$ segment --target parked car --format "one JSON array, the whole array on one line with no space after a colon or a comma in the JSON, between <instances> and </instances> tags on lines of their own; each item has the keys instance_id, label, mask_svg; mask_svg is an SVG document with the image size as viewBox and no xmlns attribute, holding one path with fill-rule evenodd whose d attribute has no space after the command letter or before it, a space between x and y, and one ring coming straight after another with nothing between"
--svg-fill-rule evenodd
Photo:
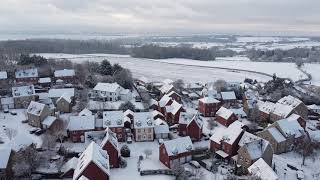
<instances>
[{"instance_id":1,"label":"parked car","mask_svg":"<svg viewBox=\"0 0 320 180\"><path fill-rule=\"evenodd\" d=\"M33 134L37 131L42 130L39 128L32 128L32 129L28 131L30 132L28 133Z\"/></svg>"},{"instance_id":2,"label":"parked car","mask_svg":"<svg viewBox=\"0 0 320 180\"><path fill-rule=\"evenodd\" d=\"M10 113L12 115L17 115L17 112L13 110L11 110Z\"/></svg>"},{"instance_id":3,"label":"parked car","mask_svg":"<svg viewBox=\"0 0 320 180\"><path fill-rule=\"evenodd\" d=\"M199 163L196 161L193 160L188 163L195 168L200 168L201 167Z\"/></svg>"},{"instance_id":4,"label":"parked car","mask_svg":"<svg viewBox=\"0 0 320 180\"><path fill-rule=\"evenodd\" d=\"M132 138L131 137L127 137L127 142L128 144L132 144Z\"/></svg>"},{"instance_id":5,"label":"parked car","mask_svg":"<svg viewBox=\"0 0 320 180\"><path fill-rule=\"evenodd\" d=\"M6 106L3 111L5 112L3 113L9 113L9 110Z\"/></svg>"},{"instance_id":6,"label":"parked car","mask_svg":"<svg viewBox=\"0 0 320 180\"><path fill-rule=\"evenodd\" d=\"M44 129L40 129L36 131L35 132L34 134L38 136L42 135L46 130Z\"/></svg>"}]
</instances>

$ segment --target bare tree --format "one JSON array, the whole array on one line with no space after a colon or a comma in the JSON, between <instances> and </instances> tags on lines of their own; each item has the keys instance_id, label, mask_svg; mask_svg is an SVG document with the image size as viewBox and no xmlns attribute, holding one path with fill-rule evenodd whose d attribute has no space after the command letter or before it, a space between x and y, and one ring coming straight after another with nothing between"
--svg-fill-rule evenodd
<instances>
[{"instance_id":1,"label":"bare tree","mask_svg":"<svg viewBox=\"0 0 320 180\"><path fill-rule=\"evenodd\" d=\"M215 89L219 92L224 91L227 89L227 82L224 80L220 80L222 79L215 81L214 84Z\"/></svg>"},{"instance_id":2,"label":"bare tree","mask_svg":"<svg viewBox=\"0 0 320 180\"><path fill-rule=\"evenodd\" d=\"M152 150L150 149L145 149L144 152L146 156L146 160L147 159L152 155Z\"/></svg>"},{"instance_id":3,"label":"bare tree","mask_svg":"<svg viewBox=\"0 0 320 180\"><path fill-rule=\"evenodd\" d=\"M35 145L31 144L33 145L31 145L20 150L15 154L14 158L14 162L15 162L13 167L14 175L17 177L31 177L32 172L39 166L40 162L40 157L37 151L36 150Z\"/></svg>"},{"instance_id":4,"label":"bare tree","mask_svg":"<svg viewBox=\"0 0 320 180\"><path fill-rule=\"evenodd\" d=\"M213 117L210 118L206 121L208 122L207 126L209 130L213 130L215 126L216 128L217 124L214 119Z\"/></svg>"},{"instance_id":5,"label":"bare tree","mask_svg":"<svg viewBox=\"0 0 320 180\"><path fill-rule=\"evenodd\" d=\"M17 130L12 128L6 128L5 132L10 141L17 135Z\"/></svg>"},{"instance_id":6,"label":"bare tree","mask_svg":"<svg viewBox=\"0 0 320 180\"><path fill-rule=\"evenodd\" d=\"M184 87L184 81L182 79L178 79L174 81L173 84L174 88L180 93L181 93Z\"/></svg>"},{"instance_id":7,"label":"bare tree","mask_svg":"<svg viewBox=\"0 0 320 180\"><path fill-rule=\"evenodd\" d=\"M305 162L306 158L312 155L317 146L317 143L313 142L312 141L308 135L307 133L304 138L296 142L294 147L295 151L302 155L302 165L305 165Z\"/></svg>"},{"instance_id":8,"label":"bare tree","mask_svg":"<svg viewBox=\"0 0 320 180\"><path fill-rule=\"evenodd\" d=\"M55 136L52 135L48 133L46 133L42 136L43 142L43 147L44 147L48 150L50 150L56 146L56 140Z\"/></svg>"}]
</instances>

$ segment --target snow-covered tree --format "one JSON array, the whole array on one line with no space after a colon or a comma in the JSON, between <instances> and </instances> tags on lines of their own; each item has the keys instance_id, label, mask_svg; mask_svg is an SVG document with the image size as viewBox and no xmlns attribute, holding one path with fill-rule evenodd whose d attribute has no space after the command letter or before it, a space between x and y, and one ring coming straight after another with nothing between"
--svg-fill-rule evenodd
<instances>
[{"instance_id":1,"label":"snow-covered tree","mask_svg":"<svg viewBox=\"0 0 320 180\"><path fill-rule=\"evenodd\" d=\"M147 160L152 154L152 149L145 149L144 152Z\"/></svg>"},{"instance_id":2,"label":"snow-covered tree","mask_svg":"<svg viewBox=\"0 0 320 180\"><path fill-rule=\"evenodd\" d=\"M17 130L12 128L6 128L5 132L7 136L9 139L10 140L12 140L17 134Z\"/></svg>"},{"instance_id":3,"label":"snow-covered tree","mask_svg":"<svg viewBox=\"0 0 320 180\"><path fill-rule=\"evenodd\" d=\"M130 150L128 146L127 145L123 145L121 148L120 152L122 157L130 157Z\"/></svg>"}]
</instances>

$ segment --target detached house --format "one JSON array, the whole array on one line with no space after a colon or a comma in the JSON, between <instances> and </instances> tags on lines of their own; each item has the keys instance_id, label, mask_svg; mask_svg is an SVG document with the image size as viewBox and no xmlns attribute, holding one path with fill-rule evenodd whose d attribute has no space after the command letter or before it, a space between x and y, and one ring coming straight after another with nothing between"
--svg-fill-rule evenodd
<instances>
[{"instance_id":1,"label":"detached house","mask_svg":"<svg viewBox=\"0 0 320 180\"><path fill-rule=\"evenodd\" d=\"M245 132L240 141L239 144L240 147L238 151L237 164L246 169L251 166L254 162L261 158L271 166L272 164L273 151L271 146L269 142L252 134Z\"/></svg>"},{"instance_id":2,"label":"detached house","mask_svg":"<svg viewBox=\"0 0 320 180\"><path fill-rule=\"evenodd\" d=\"M120 150L117 138L115 133L113 132L108 128L104 131L106 132L104 137L100 145L102 149L106 151L109 156L109 161L111 169L112 168L119 168L120 162Z\"/></svg>"},{"instance_id":3,"label":"detached house","mask_svg":"<svg viewBox=\"0 0 320 180\"><path fill-rule=\"evenodd\" d=\"M238 118L234 113L234 112L224 107L222 107L217 111L216 116L216 121L223 125L223 126L227 127L238 119Z\"/></svg>"},{"instance_id":4,"label":"detached house","mask_svg":"<svg viewBox=\"0 0 320 180\"><path fill-rule=\"evenodd\" d=\"M35 127L43 128L43 123L50 115L52 113L47 105L33 101L31 101L30 105L29 105L27 110L28 124ZM50 122L48 125L50 126ZM47 120L48 121L50 118ZM53 123L52 121L51 124Z\"/></svg>"},{"instance_id":5,"label":"detached house","mask_svg":"<svg viewBox=\"0 0 320 180\"><path fill-rule=\"evenodd\" d=\"M223 104L225 107L229 107L236 104L237 103L237 99L235 94L234 91L229 91L225 92L221 92L221 99L223 103Z\"/></svg>"},{"instance_id":6,"label":"detached house","mask_svg":"<svg viewBox=\"0 0 320 180\"><path fill-rule=\"evenodd\" d=\"M180 166L180 165L188 162L191 161L192 157L192 152L194 149L192 142L190 138L191 137L185 136L187 137L183 137L167 141L164 141L159 147L159 159L163 164L169 168L173 168L176 166Z\"/></svg>"},{"instance_id":7,"label":"detached house","mask_svg":"<svg viewBox=\"0 0 320 180\"><path fill-rule=\"evenodd\" d=\"M308 108L301 100L290 95L282 98L277 102L280 104L282 104L287 105L293 108L294 113L299 115L304 119L306 119L308 115Z\"/></svg>"},{"instance_id":8,"label":"detached house","mask_svg":"<svg viewBox=\"0 0 320 180\"><path fill-rule=\"evenodd\" d=\"M171 99L180 103L181 103L181 97L177 92L173 91L172 91L167 94Z\"/></svg>"},{"instance_id":9,"label":"detached house","mask_svg":"<svg viewBox=\"0 0 320 180\"><path fill-rule=\"evenodd\" d=\"M75 89L73 88L64 88L60 89L50 89L48 92L48 96L51 100L52 98L53 103L55 103L56 105L57 100L63 96L65 96L66 98L66 96L70 97L71 101L73 101L75 96Z\"/></svg>"},{"instance_id":10,"label":"detached house","mask_svg":"<svg viewBox=\"0 0 320 180\"><path fill-rule=\"evenodd\" d=\"M172 104L173 102L173 101L168 95L164 95L159 101L159 107L158 111L159 111L163 114L165 114L165 107Z\"/></svg>"},{"instance_id":11,"label":"detached house","mask_svg":"<svg viewBox=\"0 0 320 180\"><path fill-rule=\"evenodd\" d=\"M154 123L152 118L151 120L151 116L150 112L138 112L140 113L135 113L133 129L135 140L135 141L139 142L140 141L153 141L154 139Z\"/></svg>"},{"instance_id":12,"label":"detached house","mask_svg":"<svg viewBox=\"0 0 320 180\"><path fill-rule=\"evenodd\" d=\"M223 158L229 158L237 154L238 148L239 150L239 146L238 144L244 132L245 125L238 121L233 122L228 128L224 129L219 129L216 131L214 133L210 138L210 150L215 152L215 153Z\"/></svg>"},{"instance_id":13,"label":"detached house","mask_svg":"<svg viewBox=\"0 0 320 180\"><path fill-rule=\"evenodd\" d=\"M158 118L159 119L154 120L154 128L155 138L158 139L168 139L169 137L169 127L167 123L163 120Z\"/></svg>"},{"instance_id":14,"label":"detached house","mask_svg":"<svg viewBox=\"0 0 320 180\"><path fill-rule=\"evenodd\" d=\"M261 178L261 180L277 180L279 179L278 176L268 164L261 158L260 158L248 168L249 173L254 176Z\"/></svg>"},{"instance_id":15,"label":"detached house","mask_svg":"<svg viewBox=\"0 0 320 180\"><path fill-rule=\"evenodd\" d=\"M85 177L90 180L109 180L110 178L110 174L109 157L106 151L105 151L98 145L94 142L91 142L90 144L80 156L75 171L74 169L73 180L78 180L82 177Z\"/></svg>"},{"instance_id":16,"label":"detached house","mask_svg":"<svg viewBox=\"0 0 320 180\"><path fill-rule=\"evenodd\" d=\"M123 101L128 101L132 99L132 95L130 91L130 90L125 89L118 84L116 83L98 83L94 88L90 97L96 100L105 101L111 101L113 102L122 100Z\"/></svg>"},{"instance_id":17,"label":"detached house","mask_svg":"<svg viewBox=\"0 0 320 180\"><path fill-rule=\"evenodd\" d=\"M30 68L32 69L27 69L17 70L15 73L15 78L16 82L21 82L28 83L37 84L39 79L38 70L35 68Z\"/></svg>"},{"instance_id":18,"label":"detached house","mask_svg":"<svg viewBox=\"0 0 320 180\"><path fill-rule=\"evenodd\" d=\"M180 113L185 111L182 106L182 105L175 101L173 101L172 104L169 105L165 107L165 118L168 124L171 125L178 124L179 122Z\"/></svg>"},{"instance_id":19,"label":"detached house","mask_svg":"<svg viewBox=\"0 0 320 180\"><path fill-rule=\"evenodd\" d=\"M85 132L91 131L95 130L95 117L93 116L70 116L69 118L69 122L67 128L68 134L73 142L84 142L85 140Z\"/></svg>"},{"instance_id":20,"label":"detached house","mask_svg":"<svg viewBox=\"0 0 320 180\"><path fill-rule=\"evenodd\" d=\"M55 70L54 75L55 80L61 80L66 83L75 83L76 81L75 70L73 69L65 69L61 70Z\"/></svg>"},{"instance_id":21,"label":"detached house","mask_svg":"<svg viewBox=\"0 0 320 180\"><path fill-rule=\"evenodd\" d=\"M211 117L215 116L216 113L220 107L221 102L212 97L205 97L200 99L199 100L199 112L203 114L204 117Z\"/></svg>"},{"instance_id":22,"label":"detached house","mask_svg":"<svg viewBox=\"0 0 320 180\"><path fill-rule=\"evenodd\" d=\"M117 138L119 142L124 142L126 137L126 135L124 123L124 115L122 111L107 111L103 112L103 128L109 128L112 132L116 133Z\"/></svg>"},{"instance_id":23,"label":"detached house","mask_svg":"<svg viewBox=\"0 0 320 180\"><path fill-rule=\"evenodd\" d=\"M36 101L38 96L36 96L34 86L32 85L28 86L22 86L12 87L12 94L14 102L15 109L16 108L27 108L31 101Z\"/></svg>"},{"instance_id":24,"label":"detached house","mask_svg":"<svg viewBox=\"0 0 320 180\"><path fill-rule=\"evenodd\" d=\"M180 115L179 126L179 135L182 136L188 136L193 140L199 141L201 139L202 135L203 121L201 118L199 113L197 113L191 117L186 114L187 113L183 113Z\"/></svg>"},{"instance_id":25,"label":"detached house","mask_svg":"<svg viewBox=\"0 0 320 180\"><path fill-rule=\"evenodd\" d=\"M61 97L57 99L56 104L56 111L67 113L70 113L72 110L72 98L68 93L64 93Z\"/></svg>"}]
</instances>

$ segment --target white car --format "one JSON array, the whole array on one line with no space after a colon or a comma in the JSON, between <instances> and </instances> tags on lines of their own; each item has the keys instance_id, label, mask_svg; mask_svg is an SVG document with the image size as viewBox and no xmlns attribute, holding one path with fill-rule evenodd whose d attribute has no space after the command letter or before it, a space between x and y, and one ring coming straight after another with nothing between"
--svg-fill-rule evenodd
<instances>
[{"instance_id":1,"label":"white car","mask_svg":"<svg viewBox=\"0 0 320 180\"><path fill-rule=\"evenodd\" d=\"M201 167L199 163L196 161L190 161L189 164L195 168L200 168Z\"/></svg>"}]
</instances>

